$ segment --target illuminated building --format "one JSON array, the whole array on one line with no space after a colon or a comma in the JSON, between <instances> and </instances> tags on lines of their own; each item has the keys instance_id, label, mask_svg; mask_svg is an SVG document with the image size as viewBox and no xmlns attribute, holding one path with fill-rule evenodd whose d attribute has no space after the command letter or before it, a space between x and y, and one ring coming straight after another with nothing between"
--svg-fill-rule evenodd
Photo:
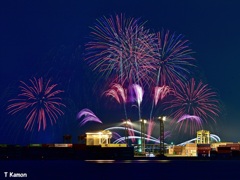
<instances>
[{"instance_id":1,"label":"illuminated building","mask_svg":"<svg viewBox=\"0 0 240 180\"><path fill-rule=\"evenodd\" d=\"M185 148L185 152L186 156L197 156L197 145L194 143L188 143L190 144L186 144Z\"/></svg>"},{"instance_id":2,"label":"illuminated building","mask_svg":"<svg viewBox=\"0 0 240 180\"><path fill-rule=\"evenodd\" d=\"M185 146L173 146L169 148L168 151L169 155L182 155L184 147Z\"/></svg>"},{"instance_id":3,"label":"illuminated building","mask_svg":"<svg viewBox=\"0 0 240 180\"><path fill-rule=\"evenodd\" d=\"M197 144L210 144L210 132L206 130L201 130L197 131Z\"/></svg>"},{"instance_id":4,"label":"illuminated building","mask_svg":"<svg viewBox=\"0 0 240 180\"><path fill-rule=\"evenodd\" d=\"M217 142L215 143L211 143L211 148L214 150L218 150L216 149L220 146L226 146L228 144L233 144L233 142Z\"/></svg>"},{"instance_id":5,"label":"illuminated building","mask_svg":"<svg viewBox=\"0 0 240 180\"><path fill-rule=\"evenodd\" d=\"M87 132L86 135L86 144L87 146L91 145L95 145L110 144L110 140L112 137L112 133L110 131L106 130L105 131L95 132Z\"/></svg>"}]
</instances>

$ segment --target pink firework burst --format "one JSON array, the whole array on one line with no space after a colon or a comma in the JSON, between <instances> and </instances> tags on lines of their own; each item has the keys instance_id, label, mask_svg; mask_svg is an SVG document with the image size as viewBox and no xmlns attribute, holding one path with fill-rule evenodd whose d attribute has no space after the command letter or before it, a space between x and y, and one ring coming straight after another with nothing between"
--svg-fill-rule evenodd
<instances>
[{"instance_id":1,"label":"pink firework burst","mask_svg":"<svg viewBox=\"0 0 240 180\"><path fill-rule=\"evenodd\" d=\"M19 111L23 111L27 112L27 122L24 129L32 130L35 123L39 124L38 125L38 131L40 131L41 127L45 130L47 123L47 119L50 120L51 124L55 123L59 116L64 114L60 107L66 107L61 101L63 100L57 95L65 91L61 90L55 90L57 84L51 84L51 81L47 79L46 84L42 78L37 79L35 78L30 79L30 85L20 80L21 84L19 88L20 88L21 92L18 96L18 98L12 99L8 101L11 103L7 108L7 111L12 115L19 112Z\"/></svg>"}]
</instances>

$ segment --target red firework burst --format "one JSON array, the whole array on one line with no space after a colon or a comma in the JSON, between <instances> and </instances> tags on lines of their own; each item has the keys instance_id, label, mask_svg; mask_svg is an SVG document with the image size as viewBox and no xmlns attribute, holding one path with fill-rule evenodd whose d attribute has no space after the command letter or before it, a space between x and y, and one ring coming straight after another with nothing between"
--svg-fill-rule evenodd
<instances>
[{"instance_id":1,"label":"red firework burst","mask_svg":"<svg viewBox=\"0 0 240 180\"><path fill-rule=\"evenodd\" d=\"M59 116L65 113L59 108L66 106L61 102L62 100L58 95L64 91L62 90L54 90L58 84L54 84L50 85L51 81L49 79L45 84L42 77L38 79L34 78L29 80L31 82L28 84L20 80L21 85L19 86L21 92L18 96L18 98L12 99L8 101L11 103L7 108L7 111L12 115L17 113L23 111L27 112L25 129L29 130L33 129L35 123L38 123L38 131L40 131L41 127L45 130L47 124L47 120L51 121L51 125L56 122Z\"/></svg>"},{"instance_id":2,"label":"red firework burst","mask_svg":"<svg viewBox=\"0 0 240 180\"><path fill-rule=\"evenodd\" d=\"M174 96L171 101L167 102L169 106L164 110L171 110L171 113L172 112L170 116L173 118L172 122L178 122L179 127L180 129L183 125L185 126L190 126L189 129L194 129L196 125L196 124L193 123L196 121L188 121L178 120L180 119L187 114L190 116L183 119L191 119L188 117L198 117L206 122L208 122L208 120L212 120L216 123L216 118L219 114L220 113L219 102L217 99L217 93L215 92L210 88L209 88L208 84L204 84L200 81L199 83L196 83L194 79L191 79L187 84L183 84L185 83L179 81L178 83L174 84Z\"/></svg>"}]
</instances>

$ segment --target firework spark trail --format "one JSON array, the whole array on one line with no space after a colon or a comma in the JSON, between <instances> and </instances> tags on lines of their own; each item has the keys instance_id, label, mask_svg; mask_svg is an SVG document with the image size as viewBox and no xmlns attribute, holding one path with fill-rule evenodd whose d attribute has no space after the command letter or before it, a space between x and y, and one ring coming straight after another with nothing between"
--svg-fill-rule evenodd
<instances>
[{"instance_id":1,"label":"firework spark trail","mask_svg":"<svg viewBox=\"0 0 240 180\"><path fill-rule=\"evenodd\" d=\"M84 117L80 123L80 126L82 126L86 124L86 123L91 121L101 123L103 122L90 110L86 108L84 109L82 109L77 115L77 119L81 119L84 115Z\"/></svg>"},{"instance_id":2,"label":"firework spark trail","mask_svg":"<svg viewBox=\"0 0 240 180\"><path fill-rule=\"evenodd\" d=\"M125 127L109 127L111 128L107 128L104 130L125 130ZM137 130L136 131L133 127L132 131L135 133L141 134L141 132ZM146 134L143 136L148 136ZM153 138L152 136L151 138ZM156 138L155 137L155 139L156 139Z\"/></svg>"},{"instance_id":3,"label":"firework spark trail","mask_svg":"<svg viewBox=\"0 0 240 180\"><path fill-rule=\"evenodd\" d=\"M86 59L89 62L90 66L94 66L94 70L99 70L105 78L107 78L113 75L119 77L115 80L119 83L123 85L130 85L136 83L144 84L144 82L148 82L152 81L155 66L153 66L156 62L154 55L155 51L154 50L153 44L156 38L155 34L151 34L151 33L143 27L144 23L140 23L140 19L126 18L121 14L115 17L111 16L108 18L104 17L99 19L93 28L91 33L92 37L91 36L92 41L88 42L86 45L87 56Z\"/></svg>"},{"instance_id":4,"label":"firework spark trail","mask_svg":"<svg viewBox=\"0 0 240 180\"><path fill-rule=\"evenodd\" d=\"M139 115L139 119L141 119L141 103L143 98L144 92L142 87L137 84L133 84L132 87L135 95L135 99L138 105Z\"/></svg>"},{"instance_id":5,"label":"firework spark trail","mask_svg":"<svg viewBox=\"0 0 240 180\"><path fill-rule=\"evenodd\" d=\"M184 132L188 132L187 131L188 124L192 124L190 127L189 125L190 129L190 133L192 134L196 132L197 130L202 129L202 121L200 117L192 115L185 114L176 122L179 123L180 123L179 130L181 129L184 123L185 123L185 128Z\"/></svg>"},{"instance_id":6,"label":"firework spark trail","mask_svg":"<svg viewBox=\"0 0 240 180\"><path fill-rule=\"evenodd\" d=\"M122 136L116 132L112 132L112 135L113 139L117 139L122 138Z\"/></svg>"},{"instance_id":7,"label":"firework spark trail","mask_svg":"<svg viewBox=\"0 0 240 180\"><path fill-rule=\"evenodd\" d=\"M130 120L129 119L130 123L128 125L131 127L128 127L128 134L131 136L135 136L134 130L132 124ZM131 139L133 143L135 142L135 138L133 138Z\"/></svg>"},{"instance_id":8,"label":"firework spark trail","mask_svg":"<svg viewBox=\"0 0 240 180\"><path fill-rule=\"evenodd\" d=\"M123 103L126 103L127 99L127 91L119 84L113 84L112 88L115 88L120 95L120 96L122 99Z\"/></svg>"},{"instance_id":9,"label":"firework spark trail","mask_svg":"<svg viewBox=\"0 0 240 180\"><path fill-rule=\"evenodd\" d=\"M40 131L41 127L45 130L47 125L47 119L49 119L52 126L54 122L55 124L58 117L59 116L64 114L60 107L66 107L62 102L61 104L62 99L56 95L65 91L60 90L53 90L56 88L57 84L50 85L50 79L45 84L42 77L38 79L34 78L29 80L30 81L30 85L20 80L21 85L20 86L21 93L18 95L19 99L12 99L8 101L13 104L8 105L7 110L10 114L14 115L20 111L24 111L28 112L26 119L28 120L24 128L28 130L32 130L35 123L38 122L38 131Z\"/></svg>"},{"instance_id":10,"label":"firework spark trail","mask_svg":"<svg viewBox=\"0 0 240 180\"><path fill-rule=\"evenodd\" d=\"M155 57L157 61L158 62L157 67L156 87L163 87L171 85L177 79L186 80L186 74L190 74L189 67L193 67L192 61L195 58L191 57L192 51L189 47L189 42L188 40L184 40L184 36L182 35L176 35L175 33L171 34L169 30L164 31L163 29L162 32L159 32L155 35L157 36L157 40L155 44L156 45L155 49L157 53ZM150 119L152 118L152 114L154 106L154 102L156 106L156 98L153 99L150 115ZM153 96L156 97L157 94ZM155 88L155 93L156 93L156 89Z\"/></svg>"},{"instance_id":11,"label":"firework spark trail","mask_svg":"<svg viewBox=\"0 0 240 180\"><path fill-rule=\"evenodd\" d=\"M219 106L218 108L219 103L217 99L217 93L213 91L209 88L207 84L203 84L201 81L197 84L196 84L194 79L192 79L186 84L185 84L180 81L174 85L174 98L168 102L165 103L170 105L164 109L167 110L172 110L172 112L169 116L173 117L171 124L175 122L186 114L201 117L201 119L207 123L208 123L208 118L212 120L216 123L215 117L219 116L220 111ZM185 121L182 121L177 124L181 124ZM195 122L193 121L188 121L191 122Z\"/></svg>"},{"instance_id":12,"label":"firework spark trail","mask_svg":"<svg viewBox=\"0 0 240 180\"><path fill-rule=\"evenodd\" d=\"M121 103L118 93L115 89L112 89L108 90L105 92L106 96L113 96L111 97L115 98L116 101L120 104Z\"/></svg>"},{"instance_id":13,"label":"firework spark trail","mask_svg":"<svg viewBox=\"0 0 240 180\"><path fill-rule=\"evenodd\" d=\"M127 118L128 120L126 108L127 96L127 90L123 88L120 84L114 83L109 90L108 90L103 93L107 95L105 96L111 96L116 99L119 104L121 104L121 102L123 103L124 111L126 120Z\"/></svg>"},{"instance_id":14,"label":"firework spark trail","mask_svg":"<svg viewBox=\"0 0 240 180\"><path fill-rule=\"evenodd\" d=\"M148 143L148 140L151 136L153 129L155 126L155 121L154 123L153 119L150 119L148 122L147 136L148 139L147 140Z\"/></svg>"},{"instance_id":15,"label":"firework spark trail","mask_svg":"<svg viewBox=\"0 0 240 180\"><path fill-rule=\"evenodd\" d=\"M124 141L125 141L125 137L121 137L118 133L116 136L114 134L114 137L120 137L118 139L113 142L114 143L118 143ZM120 130L125 131L125 127L110 127L106 129L104 130ZM152 136L149 137L151 138L146 138L146 139L154 142L159 143L159 137L158 139ZM165 139L171 136L171 132L169 131L165 131L164 134L164 139ZM129 139L139 139L142 137L138 136L129 136ZM141 133L142 132L134 129L131 130L140 135ZM146 135L148 134L144 134L144 137L148 136Z\"/></svg>"},{"instance_id":16,"label":"firework spark trail","mask_svg":"<svg viewBox=\"0 0 240 180\"><path fill-rule=\"evenodd\" d=\"M155 143L155 144L157 143L158 145L160 141L158 137L158 139L154 137L151 136L150 138L144 138L148 141L150 141ZM117 139L112 143L118 143L123 142L125 141L125 137L121 137ZM165 131L164 134L165 135L164 138L165 139L171 136L171 135L170 131ZM141 136L129 136L129 139L141 139ZM140 134L142 132L138 131L136 131ZM113 126L112 128L114 128ZM118 128L117 126L116 128Z\"/></svg>"},{"instance_id":17,"label":"firework spark trail","mask_svg":"<svg viewBox=\"0 0 240 180\"><path fill-rule=\"evenodd\" d=\"M178 123L185 120L185 119L189 119L194 120L200 124L202 123L202 121L200 117L192 115L185 114L181 117L180 118L177 122L178 122Z\"/></svg>"},{"instance_id":18,"label":"firework spark trail","mask_svg":"<svg viewBox=\"0 0 240 180\"><path fill-rule=\"evenodd\" d=\"M173 81L174 83L176 79L185 80L186 80L186 75L191 73L188 69L194 66L192 62L195 59L190 55L194 52L189 48L189 44L190 44L188 40L184 40L184 36L180 34L181 35L176 35L175 33L171 34L169 30L166 31L162 30L162 32L158 32L157 35L157 41L156 46L157 52L157 56L156 58L158 62L158 71L157 75L156 86L170 85Z\"/></svg>"},{"instance_id":19,"label":"firework spark trail","mask_svg":"<svg viewBox=\"0 0 240 180\"><path fill-rule=\"evenodd\" d=\"M160 87L155 87L154 89L154 93L152 107L150 113L150 120L152 117L154 106L155 104L155 106L157 105L159 100L161 100L168 95L171 91L170 87L168 86L164 86Z\"/></svg>"},{"instance_id":20,"label":"firework spark trail","mask_svg":"<svg viewBox=\"0 0 240 180\"><path fill-rule=\"evenodd\" d=\"M143 95L144 93L143 88L139 85L137 84L133 84L132 87L134 91L135 95L135 99L139 107L140 107L141 103L143 99Z\"/></svg>"},{"instance_id":21,"label":"firework spark trail","mask_svg":"<svg viewBox=\"0 0 240 180\"><path fill-rule=\"evenodd\" d=\"M163 99L169 92L170 94L170 87L168 86L164 86L160 87L155 87L154 94L154 99L155 107L157 105L158 101Z\"/></svg>"}]
</instances>

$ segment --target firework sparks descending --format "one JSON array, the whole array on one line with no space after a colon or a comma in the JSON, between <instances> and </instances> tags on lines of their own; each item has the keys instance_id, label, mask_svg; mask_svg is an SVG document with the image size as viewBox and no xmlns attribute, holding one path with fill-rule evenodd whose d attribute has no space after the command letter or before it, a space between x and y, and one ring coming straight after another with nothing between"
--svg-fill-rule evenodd
<instances>
[{"instance_id":1,"label":"firework sparks descending","mask_svg":"<svg viewBox=\"0 0 240 180\"><path fill-rule=\"evenodd\" d=\"M171 132L169 131L164 131L164 139L171 137ZM159 137L159 139L160 139L160 138Z\"/></svg>"},{"instance_id":2,"label":"firework sparks descending","mask_svg":"<svg viewBox=\"0 0 240 180\"><path fill-rule=\"evenodd\" d=\"M98 70L107 78L111 76L117 77L117 82L123 85L127 85L135 83L143 84L147 83L152 82L152 79L155 67L156 61L154 57L155 52L153 44L156 39L156 35L150 32L144 27L144 23L140 22L140 19L129 18L125 18L125 15L120 14L115 16L117 17L110 16L110 18L103 17L98 20L94 27L92 27L91 38L92 40L86 44L87 55L86 60L89 62L90 66L94 66L94 70Z\"/></svg>"},{"instance_id":3,"label":"firework sparks descending","mask_svg":"<svg viewBox=\"0 0 240 180\"><path fill-rule=\"evenodd\" d=\"M155 87L154 92L154 97L155 107L157 105L158 101L163 99L169 92L170 94L170 87L168 86L164 86L160 87Z\"/></svg>"},{"instance_id":4,"label":"firework sparks descending","mask_svg":"<svg viewBox=\"0 0 240 180\"><path fill-rule=\"evenodd\" d=\"M116 83L112 85L110 89L104 92L105 95L108 96L112 96L120 105L121 101L122 103L126 103L127 101L127 91L119 84Z\"/></svg>"},{"instance_id":5,"label":"firework sparks descending","mask_svg":"<svg viewBox=\"0 0 240 180\"><path fill-rule=\"evenodd\" d=\"M149 139L151 136L153 129L154 128L156 123L152 120L154 119L150 119L148 122L147 136L147 141L148 143Z\"/></svg>"},{"instance_id":6,"label":"firework sparks descending","mask_svg":"<svg viewBox=\"0 0 240 180\"><path fill-rule=\"evenodd\" d=\"M193 134L197 131L197 130L202 129L202 121L200 117L192 115L185 114L176 122L180 124L179 127L179 131L180 131L184 123L185 123L185 128L184 132L188 131L187 130L187 127L191 128L190 129L190 133Z\"/></svg>"},{"instance_id":7,"label":"firework sparks descending","mask_svg":"<svg viewBox=\"0 0 240 180\"><path fill-rule=\"evenodd\" d=\"M150 114L150 120L152 116L154 105L154 103L157 104L159 100L163 99L169 91L169 86L173 83L178 79L182 80L186 80L187 75L191 72L187 69L194 66L192 63L193 57L191 57L192 51L189 47L189 40L184 40L184 36L175 34L175 33L171 34L169 30L163 30L156 34L157 38L155 50L157 52L155 57L158 63L156 68L157 72L156 82L156 87L154 93L154 97Z\"/></svg>"},{"instance_id":8,"label":"firework sparks descending","mask_svg":"<svg viewBox=\"0 0 240 180\"><path fill-rule=\"evenodd\" d=\"M129 136L130 136L134 137L135 135L135 134L132 127L128 129ZM134 143L135 142L135 138L131 138L132 142Z\"/></svg>"},{"instance_id":9,"label":"firework sparks descending","mask_svg":"<svg viewBox=\"0 0 240 180\"><path fill-rule=\"evenodd\" d=\"M135 97L135 101L136 101L138 105L139 119L141 119L141 106L140 106L142 102L144 92L142 87L141 86L137 84L134 84L131 86L134 92Z\"/></svg>"},{"instance_id":10,"label":"firework sparks descending","mask_svg":"<svg viewBox=\"0 0 240 180\"><path fill-rule=\"evenodd\" d=\"M170 101L166 103L170 105L164 110L171 109L173 113L170 114L173 118L172 122L175 122L186 114L194 116L191 119L195 116L200 117L203 121L208 122L208 119L212 119L215 123L215 117L219 115L220 111L219 106L218 108L219 103L217 99L217 93L213 91L209 88L207 84L202 84L204 83L200 82L196 84L194 79L192 79L186 84L185 84L179 81L174 86L174 98ZM183 122L185 121L180 121L180 126ZM193 118L197 121L199 119Z\"/></svg>"},{"instance_id":11,"label":"firework sparks descending","mask_svg":"<svg viewBox=\"0 0 240 180\"><path fill-rule=\"evenodd\" d=\"M154 94L153 98L152 107L150 113L150 119L152 119L153 109L154 109L154 105L155 103L155 107L158 103L160 99L161 100L165 97L171 92L171 88L169 86L165 86L159 87L158 86L154 88Z\"/></svg>"},{"instance_id":12,"label":"firework sparks descending","mask_svg":"<svg viewBox=\"0 0 240 180\"><path fill-rule=\"evenodd\" d=\"M156 44L157 54L156 58L158 62L158 69L156 85L157 86L169 85L177 79L186 80L186 75L190 73L191 72L187 69L194 66L192 62L195 59L191 56L192 52L193 51L189 48L189 44L190 44L188 40L184 40L184 36L180 34L181 35L178 35L174 33L172 35L167 29L166 31L162 30L162 32L158 32L157 35L157 42Z\"/></svg>"},{"instance_id":13,"label":"firework sparks descending","mask_svg":"<svg viewBox=\"0 0 240 180\"><path fill-rule=\"evenodd\" d=\"M47 123L47 119L49 119L52 126L54 122L55 123L59 116L65 113L59 108L66 106L61 102L62 100L58 95L64 91L60 90L55 90L57 84L49 84L52 82L49 80L45 83L42 77L38 79L34 78L30 80L30 84L20 81L21 84L19 88L20 88L21 92L18 96L18 98L9 100L12 104L8 105L7 110L12 115L21 111L27 111L27 122L24 129L32 130L35 123L38 123L38 131L40 131L41 127L45 130Z\"/></svg>"},{"instance_id":14,"label":"firework sparks descending","mask_svg":"<svg viewBox=\"0 0 240 180\"><path fill-rule=\"evenodd\" d=\"M164 139L171 137L171 132L169 131L165 131L164 134Z\"/></svg>"},{"instance_id":15,"label":"firework sparks descending","mask_svg":"<svg viewBox=\"0 0 240 180\"><path fill-rule=\"evenodd\" d=\"M194 120L198 123L201 124L202 122L201 118L197 116L185 114L186 115L184 115L181 117L180 118L177 122L177 123L181 123L180 122L185 120L188 119Z\"/></svg>"},{"instance_id":16,"label":"firework sparks descending","mask_svg":"<svg viewBox=\"0 0 240 180\"><path fill-rule=\"evenodd\" d=\"M118 92L114 89L110 89L105 92L106 96L111 96L120 104L121 103Z\"/></svg>"},{"instance_id":17,"label":"firework sparks descending","mask_svg":"<svg viewBox=\"0 0 240 180\"><path fill-rule=\"evenodd\" d=\"M139 108L143 99L144 92L142 87L141 86L137 84L133 84L132 87L134 91L135 97L135 99L138 105Z\"/></svg>"},{"instance_id":18,"label":"firework sparks descending","mask_svg":"<svg viewBox=\"0 0 240 180\"><path fill-rule=\"evenodd\" d=\"M131 122L127 125L130 126L128 128L128 132L129 136L133 136L134 137L135 135L133 127L130 119L127 121ZM131 141L134 142L135 142L135 138L132 138L131 137Z\"/></svg>"},{"instance_id":19,"label":"firework sparks descending","mask_svg":"<svg viewBox=\"0 0 240 180\"><path fill-rule=\"evenodd\" d=\"M80 122L80 126L82 126L86 124L86 123L91 121L101 123L103 122L90 110L85 108L86 109L82 109L77 115L77 119L81 119L83 117L82 121Z\"/></svg>"},{"instance_id":20,"label":"firework sparks descending","mask_svg":"<svg viewBox=\"0 0 240 180\"><path fill-rule=\"evenodd\" d=\"M108 90L103 93L107 96L112 96L120 105L122 101L124 108L125 118L128 119L127 116L126 106L127 98L127 90L123 88L120 84L114 83L109 90Z\"/></svg>"}]
</instances>

